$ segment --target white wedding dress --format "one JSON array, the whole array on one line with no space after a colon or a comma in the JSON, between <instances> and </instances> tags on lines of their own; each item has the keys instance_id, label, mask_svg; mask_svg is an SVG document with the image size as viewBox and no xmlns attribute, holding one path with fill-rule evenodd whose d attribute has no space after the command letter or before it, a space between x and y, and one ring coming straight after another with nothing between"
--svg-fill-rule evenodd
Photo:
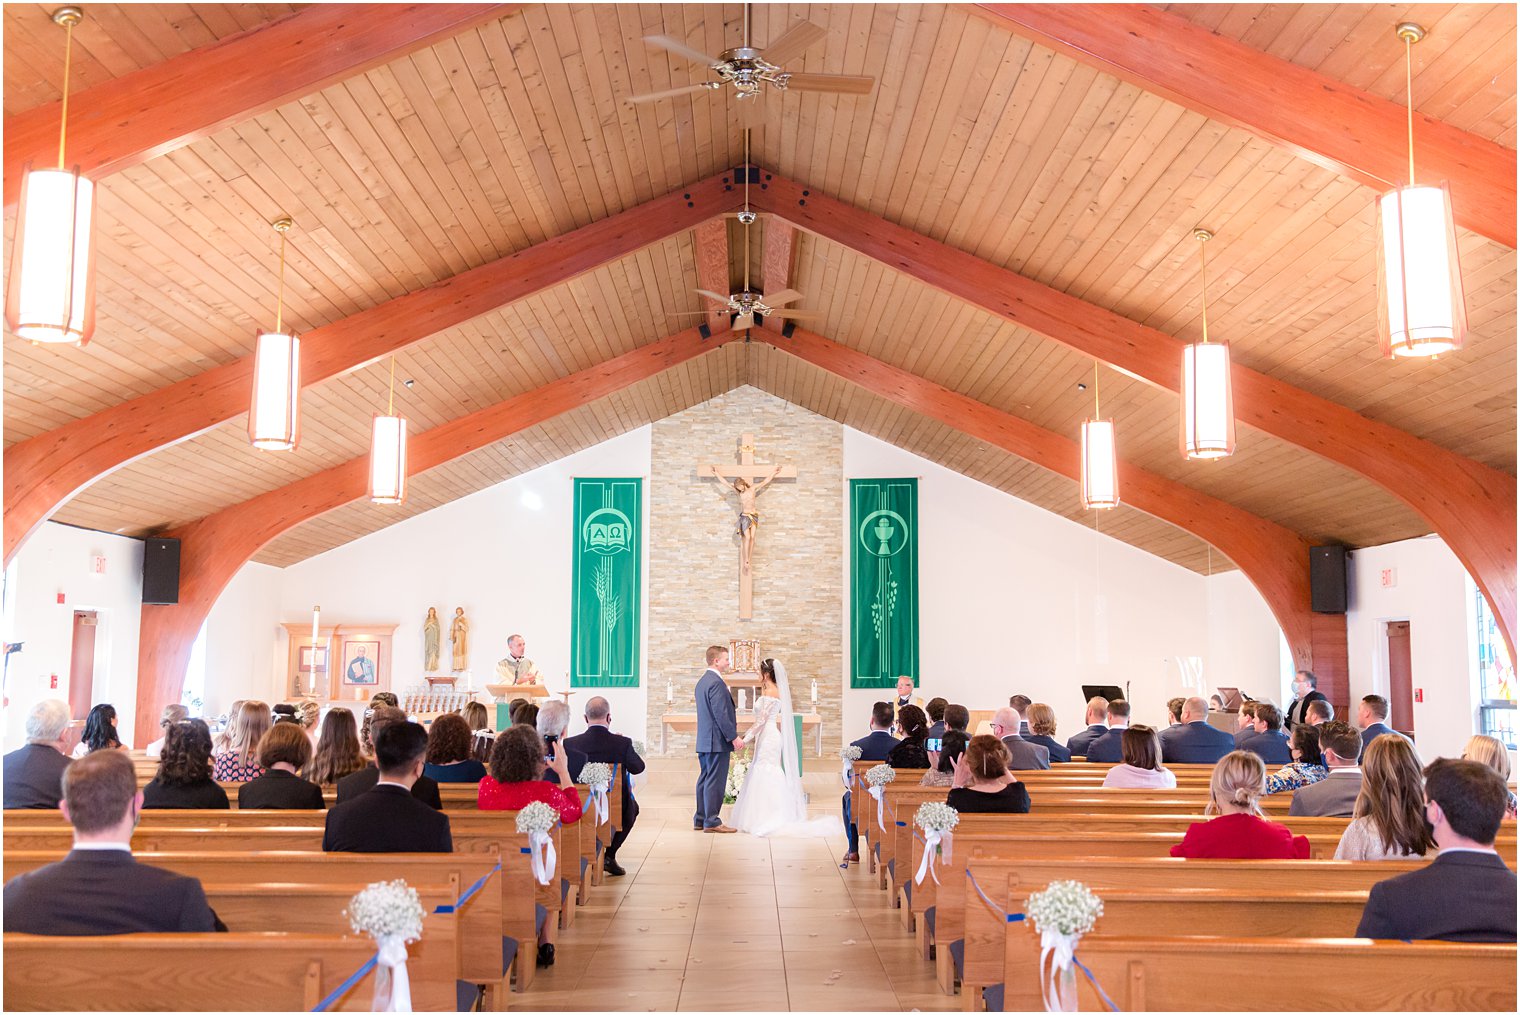
<instances>
[{"instance_id":1,"label":"white wedding dress","mask_svg":"<svg viewBox=\"0 0 1520 1015\"><path fill-rule=\"evenodd\" d=\"M821 837L842 834L842 818L826 816L808 820L795 737L783 735L782 718L790 722L789 695L784 669L776 664L780 697L757 696L754 709L754 721L743 739L752 746L752 758L729 819L730 824L739 831L758 836L793 836Z\"/></svg>"}]
</instances>

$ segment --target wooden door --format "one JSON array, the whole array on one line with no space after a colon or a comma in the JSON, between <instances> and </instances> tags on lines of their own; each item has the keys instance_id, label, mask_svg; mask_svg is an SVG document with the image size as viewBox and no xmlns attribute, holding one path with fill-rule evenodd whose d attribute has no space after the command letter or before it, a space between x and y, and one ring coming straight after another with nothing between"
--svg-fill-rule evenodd
<instances>
[{"instance_id":1,"label":"wooden door","mask_svg":"<svg viewBox=\"0 0 1520 1015\"><path fill-rule=\"evenodd\" d=\"M1390 714L1388 722L1393 729L1407 733L1414 733L1413 710L1413 689L1410 644L1410 621L1389 621L1386 626L1389 673L1389 692Z\"/></svg>"},{"instance_id":2,"label":"wooden door","mask_svg":"<svg viewBox=\"0 0 1520 1015\"><path fill-rule=\"evenodd\" d=\"M69 680L69 704L72 717L76 720L84 720L93 704L93 692L95 661L95 643L97 627L97 614L93 611L75 611L73 615L72 647Z\"/></svg>"}]
</instances>

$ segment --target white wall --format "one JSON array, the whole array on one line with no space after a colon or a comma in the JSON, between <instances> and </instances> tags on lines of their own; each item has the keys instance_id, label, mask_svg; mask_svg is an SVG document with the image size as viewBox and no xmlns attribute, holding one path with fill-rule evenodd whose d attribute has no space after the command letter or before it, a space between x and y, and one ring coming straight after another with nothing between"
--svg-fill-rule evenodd
<instances>
[{"instance_id":1,"label":"white wall","mask_svg":"<svg viewBox=\"0 0 1520 1015\"><path fill-rule=\"evenodd\" d=\"M1478 692L1473 661L1473 636L1468 575L1456 557L1441 539L1431 536L1353 551L1349 566L1348 652L1352 703L1373 692L1387 697L1389 687L1385 625L1390 620L1410 620L1410 645L1413 686L1423 691L1424 700L1414 704L1414 731L1420 754L1427 761L1437 756L1459 756L1477 721ZM1396 585L1388 589L1381 586L1381 571L1386 568L1396 569Z\"/></svg>"},{"instance_id":2,"label":"white wall","mask_svg":"<svg viewBox=\"0 0 1520 1015\"><path fill-rule=\"evenodd\" d=\"M1188 660L1196 660L1208 685L1236 682L1246 687L1275 687L1278 681L1277 627L1266 605L1244 580L1222 575L1211 580L1027 503L848 427L845 432L845 478L919 476L922 696L942 695L977 709L1004 705L1012 693L1023 693L1055 707L1061 739L1083 726L1082 684L1129 684L1137 721L1165 722L1165 700L1184 692ZM852 738L867 726L871 702L883 698L880 689L846 691L846 733ZM1211 654L1210 615L1222 623Z\"/></svg>"},{"instance_id":3,"label":"white wall","mask_svg":"<svg viewBox=\"0 0 1520 1015\"><path fill-rule=\"evenodd\" d=\"M124 742L130 742L134 722L143 545L139 540L48 522L23 544L8 572L6 616L10 625L4 640L24 642L24 648L11 656L8 674L5 745L9 750L23 742L25 713L38 701L52 696L67 701L74 611L95 610L97 616L93 701L113 703L118 713L118 730ZM106 556L106 574L93 574L90 566L95 555ZM56 690L49 687L52 674L59 678ZM64 604L57 603L58 593L64 594Z\"/></svg>"},{"instance_id":4,"label":"white wall","mask_svg":"<svg viewBox=\"0 0 1520 1015\"><path fill-rule=\"evenodd\" d=\"M1208 663L1210 691L1219 686L1236 686L1254 698L1264 698L1285 705L1292 698L1290 686L1294 668L1281 630L1266 603L1241 571L1233 570L1205 578L1208 610Z\"/></svg>"},{"instance_id":5,"label":"white wall","mask_svg":"<svg viewBox=\"0 0 1520 1015\"><path fill-rule=\"evenodd\" d=\"M286 574L281 568L251 562L239 570L215 604L206 621L206 674L203 713L211 717L225 712L235 699L256 699L271 702L285 699L285 673L288 651L284 630L280 628L281 590Z\"/></svg>"}]
</instances>

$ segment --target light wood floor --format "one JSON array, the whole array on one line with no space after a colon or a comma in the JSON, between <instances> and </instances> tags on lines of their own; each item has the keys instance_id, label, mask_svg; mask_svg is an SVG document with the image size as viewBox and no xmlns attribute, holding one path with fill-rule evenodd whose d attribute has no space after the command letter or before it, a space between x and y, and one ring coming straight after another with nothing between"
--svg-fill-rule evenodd
<instances>
[{"instance_id":1,"label":"light wood floor","mask_svg":"<svg viewBox=\"0 0 1520 1015\"><path fill-rule=\"evenodd\" d=\"M839 869L844 839L769 839L693 832L691 779L664 766L638 794L643 812L619 859L629 874L606 879L577 914L575 927L561 933L555 966L541 971L528 993L511 997L513 1010L545 1011L756 1010L958 1010L957 1000L938 991L931 964L916 957L913 940L861 866ZM837 813L841 788L811 774L812 814Z\"/></svg>"}]
</instances>

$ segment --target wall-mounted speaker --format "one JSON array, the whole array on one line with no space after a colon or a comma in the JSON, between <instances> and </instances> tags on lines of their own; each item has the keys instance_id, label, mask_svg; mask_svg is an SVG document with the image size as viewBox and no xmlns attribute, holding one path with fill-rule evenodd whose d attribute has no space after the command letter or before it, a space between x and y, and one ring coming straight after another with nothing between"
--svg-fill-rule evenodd
<instances>
[{"instance_id":1,"label":"wall-mounted speaker","mask_svg":"<svg viewBox=\"0 0 1520 1015\"><path fill-rule=\"evenodd\" d=\"M171 538L148 538L144 542L142 601L146 605L170 605L179 603L180 561L180 540Z\"/></svg>"},{"instance_id":2,"label":"wall-mounted speaker","mask_svg":"<svg viewBox=\"0 0 1520 1015\"><path fill-rule=\"evenodd\" d=\"M1343 614L1347 611L1347 552L1344 546L1317 546L1310 549L1311 608L1314 613Z\"/></svg>"}]
</instances>

